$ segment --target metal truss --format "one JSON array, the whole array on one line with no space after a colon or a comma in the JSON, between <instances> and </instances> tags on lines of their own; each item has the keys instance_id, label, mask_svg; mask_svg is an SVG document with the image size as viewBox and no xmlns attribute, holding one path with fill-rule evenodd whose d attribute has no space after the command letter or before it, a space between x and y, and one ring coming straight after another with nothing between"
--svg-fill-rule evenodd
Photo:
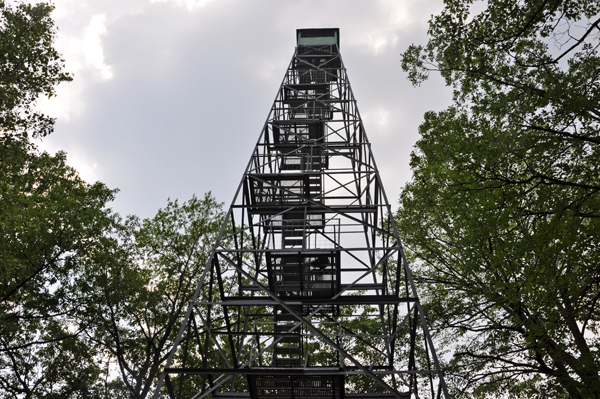
<instances>
[{"instance_id":1,"label":"metal truss","mask_svg":"<svg viewBox=\"0 0 600 399\"><path fill-rule=\"evenodd\" d=\"M171 398L449 398L448 393L401 243L339 51L339 38L336 44L298 44L201 279L154 395L157 399L164 391ZM298 36L314 37L339 35L339 30L298 30Z\"/></svg>"}]
</instances>

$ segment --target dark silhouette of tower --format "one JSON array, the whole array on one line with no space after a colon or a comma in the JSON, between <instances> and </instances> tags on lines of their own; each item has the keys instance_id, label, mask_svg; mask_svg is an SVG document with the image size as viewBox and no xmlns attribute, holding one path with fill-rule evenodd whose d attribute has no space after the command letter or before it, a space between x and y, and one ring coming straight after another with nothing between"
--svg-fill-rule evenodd
<instances>
[{"instance_id":1,"label":"dark silhouette of tower","mask_svg":"<svg viewBox=\"0 0 600 399\"><path fill-rule=\"evenodd\" d=\"M229 211L155 393L166 392L169 397L238 399L243 398L430 398L449 397L400 240L339 51L340 38L339 29L297 29L297 47Z\"/></svg>"}]
</instances>

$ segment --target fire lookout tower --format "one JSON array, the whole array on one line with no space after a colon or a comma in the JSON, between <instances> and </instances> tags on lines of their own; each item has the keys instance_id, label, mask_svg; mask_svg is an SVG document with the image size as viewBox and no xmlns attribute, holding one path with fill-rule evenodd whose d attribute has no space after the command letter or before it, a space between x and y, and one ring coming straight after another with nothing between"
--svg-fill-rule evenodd
<instances>
[{"instance_id":1,"label":"fire lookout tower","mask_svg":"<svg viewBox=\"0 0 600 399\"><path fill-rule=\"evenodd\" d=\"M210 257L158 385L154 398L164 393L171 398L269 399L286 398L350 399L355 398L449 398L448 393L401 243L339 51L340 37L339 29L298 29L297 46Z\"/></svg>"}]
</instances>

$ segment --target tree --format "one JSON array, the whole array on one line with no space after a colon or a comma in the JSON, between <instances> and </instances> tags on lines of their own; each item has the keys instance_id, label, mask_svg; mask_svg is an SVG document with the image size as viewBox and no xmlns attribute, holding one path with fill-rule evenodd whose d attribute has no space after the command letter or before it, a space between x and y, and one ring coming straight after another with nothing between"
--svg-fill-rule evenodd
<instances>
[{"instance_id":1,"label":"tree","mask_svg":"<svg viewBox=\"0 0 600 399\"><path fill-rule=\"evenodd\" d=\"M223 222L222 206L208 192L202 200L195 197L180 205L177 201L171 201L151 219L128 218L115 233L114 245L90 258L89 274L78 282L80 292L93 292L97 299L87 313L93 321L95 327L89 331L93 340L97 343L104 356L119 373L119 378L111 381L111 397L144 398L151 394L181 326L184 317Z\"/></svg>"},{"instance_id":2,"label":"tree","mask_svg":"<svg viewBox=\"0 0 600 399\"><path fill-rule=\"evenodd\" d=\"M87 393L93 384L87 384L92 376L99 374L93 361L93 352L80 341L80 331L86 327L75 318L78 310L88 299L85 294L70 290L73 280L83 275L81 260L97 250L105 231L112 222L111 212L104 205L113 198L114 192L100 183L90 185L84 182L71 167L66 165L64 152L53 155L41 153L25 140L8 135L0 137L0 375L0 397L40 397L61 392L66 396L77 385ZM72 364L67 368L67 358ZM78 384L85 378L86 384Z\"/></svg>"},{"instance_id":3,"label":"tree","mask_svg":"<svg viewBox=\"0 0 600 399\"><path fill-rule=\"evenodd\" d=\"M27 135L43 137L52 132L54 120L35 109L35 102L41 96L54 97L56 87L59 83L72 80L71 75L63 71L64 61L53 46L56 30L50 14L54 7L45 3L31 4L20 4L15 7L8 6L4 0L0 0L0 132L4 135L10 134Z\"/></svg>"},{"instance_id":4,"label":"tree","mask_svg":"<svg viewBox=\"0 0 600 399\"><path fill-rule=\"evenodd\" d=\"M434 331L450 352L446 366L455 396L494 397L498 396L600 398L600 307L600 109L600 56L598 52L600 29L600 4L596 1L543 1L489 0L479 13L472 1L445 1L445 10L431 19L427 46L412 45L403 55L402 66L416 86L437 70L454 89L454 104L442 112L427 112L411 162L414 175L401 194L397 222L405 243L412 254Z\"/></svg>"},{"instance_id":5,"label":"tree","mask_svg":"<svg viewBox=\"0 0 600 399\"><path fill-rule=\"evenodd\" d=\"M104 207L116 193L100 183L86 184L66 162L64 152L52 155L39 151L29 137L42 137L52 132L54 120L35 110L35 102L40 95L53 96L57 84L72 79L63 69L63 61L52 45L56 30L49 15L53 7L46 4L9 6L0 0L0 321L0 398L63 397L95 396L100 371L95 362L95 352L82 337L81 332L86 326L76 314L89 298L85 294L71 291L73 281L83 274L81 260L95 251L103 238L104 231L112 222L112 213Z\"/></svg>"}]
</instances>

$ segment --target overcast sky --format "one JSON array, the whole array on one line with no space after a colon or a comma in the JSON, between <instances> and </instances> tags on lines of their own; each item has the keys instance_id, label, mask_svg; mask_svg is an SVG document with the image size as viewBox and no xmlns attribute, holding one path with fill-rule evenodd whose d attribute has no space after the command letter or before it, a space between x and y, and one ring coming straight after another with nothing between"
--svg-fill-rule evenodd
<instances>
[{"instance_id":1,"label":"overcast sky","mask_svg":"<svg viewBox=\"0 0 600 399\"><path fill-rule=\"evenodd\" d=\"M401 69L400 54L412 43L426 43L427 20L442 8L442 0L322 0L55 0L54 18L59 30L56 46L66 60L67 70L74 74L74 82L60 85L57 98L39 103L43 110L57 118L55 133L43 140L42 147L49 151L66 150L70 162L88 182L99 180L120 191L112 207L122 215L135 214L149 218L171 198L187 199L211 190L219 201L230 204L293 53L296 28L340 27L341 52L392 208L396 209L399 190L410 179L409 156L418 137L418 127L426 110L442 110L450 103L451 92L437 76L414 89Z\"/></svg>"}]
</instances>

